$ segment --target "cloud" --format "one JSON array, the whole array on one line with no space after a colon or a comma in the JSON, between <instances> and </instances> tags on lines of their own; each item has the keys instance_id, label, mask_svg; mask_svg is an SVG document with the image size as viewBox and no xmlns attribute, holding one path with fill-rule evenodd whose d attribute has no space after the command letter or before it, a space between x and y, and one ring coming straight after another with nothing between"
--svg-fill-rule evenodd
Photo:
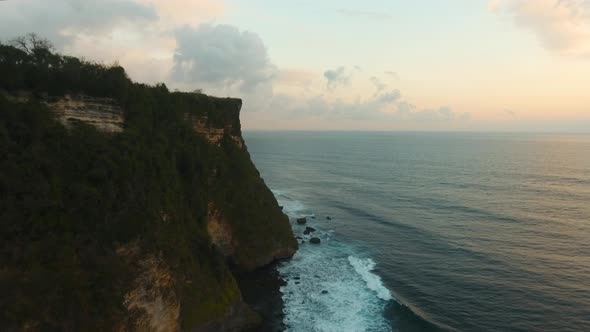
<instances>
[{"instance_id":1,"label":"cloud","mask_svg":"<svg viewBox=\"0 0 590 332\"><path fill-rule=\"evenodd\" d=\"M378 94L382 92L386 87L387 89L387 85L378 78L375 76L373 76L370 78L371 84L372 82L376 89L376 94Z\"/></svg>"},{"instance_id":2,"label":"cloud","mask_svg":"<svg viewBox=\"0 0 590 332\"><path fill-rule=\"evenodd\" d=\"M42 0L21 0L17 1L7 1L0 3L0 38L6 39L32 32L36 32L50 39L59 47L71 42L78 35L83 33L94 34L102 34L111 32L119 26L156 21L158 16L154 8L140 4L132 0L54 0L50 1Z\"/></svg>"},{"instance_id":3,"label":"cloud","mask_svg":"<svg viewBox=\"0 0 590 332\"><path fill-rule=\"evenodd\" d=\"M517 25L533 32L539 39L544 48L558 54L572 56L590 56L590 0L490 0L487 5L492 12L510 15Z\"/></svg>"},{"instance_id":4,"label":"cloud","mask_svg":"<svg viewBox=\"0 0 590 332\"><path fill-rule=\"evenodd\" d=\"M406 102L402 102L397 105L395 113L398 117L398 118L418 122L447 122L455 120L461 120L465 121L470 119L470 113L465 113L457 114L450 108L446 106L440 107L436 109L431 109L417 110L415 106Z\"/></svg>"},{"instance_id":5,"label":"cloud","mask_svg":"<svg viewBox=\"0 0 590 332\"><path fill-rule=\"evenodd\" d=\"M471 118L469 113L457 113L448 107L441 107L433 109L420 109L403 99L400 90L393 89L366 99L345 100L341 99L330 100L321 94L302 98L298 96L280 95L275 96L269 106L273 113L266 113L266 118L273 118L278 120L303 121L316 124L321 123L331 126L356 120L359 126L370 124L380 127L395 126L403 123L434 124L442 124L454 121L467 121Z\"/></svg>"},{"instance_id":6,"label":"cloud","mask_svg":"<svg viewBox=\"0 0 590 332\"><path fill-rule=\"evenodd\" d=\"M389 71L384 71L384 74L396 80L399 80L399 76L397 72L391 71L387 70Z\"/></svg>"},{"instance_id":7,"label":"cloud","mask_svg":"<svg viewBox=\"0 0 590 332\"><path fill-rule=\"evenodd\" d=\"M153 7L158 13L161 19L167 23L179 26L184 25L198 26L204 22L211 21L212 18L220 16L225 12L226 7L223 1L217 0L135 0L138 2L145 5Z\"/></svg>"},{"instance_id":8,"label":"cloud","mask_svg":"<svg viewBox=\"0 0 590 332\"><path fill-rule=\"evenodd\" d=\"M251 92L262 87L269 87L277 73L277 69L271 62L268 55L266 46L257 34L246 31L240 31L236 27L228 25L210 25L206 24L195 28L186 26L176 31L177 46L174 57L174 66L172 70L173 79L180 82L193 84L200 88L222 88L227 91Z\"/></svg>"},{"instance_id":9,"label":"cloud","mask_svg":"<svg viewBox=\"0 0 590 332\"><path fill-rule=\"evenodd\" d=\"M59 51L65 53L101 62L110 63L117 61L126 68L132 79L147 83L155 83L168 80L173 63L174 50L176 46L175 32L180 26L189 25L194 26L210 21L223 14L225 8L224 1L217 0L39 0L0 1L0 40L7 40L29 32L35 32L53 42Z\"/></svg>"},{"instance_id":10,"label":"cloud","mask_svg":"<svg viewBox=\"0 0 590 332\"><path fill-rule=\"evenodd\" d=\"M418 109L403 98L399 90L389 88L388 84L397 76L392 71L375 76L364 74L359 66L341 66L320 73L299 68L276 68L262 39L256 33L240 30L235 26L206 23L221 15L225 9L221 0L17 0L0 2L0 38L10 38L29 32L37 32L53 41L60 51L92 60L107 62L120 61L133 79L148 83L165 82L173 89L192 90L200 88L209 94L244 98L245 124L258 116L268 129L284 119L299 119L299 129L312 122L335 127L347 121L353 124L357 121L380 126L401 122L442 122L465 119L462 115L456 114L448 108ZM362 95L369 81L375 86L375 93L368 92L368 97ZM353 15L378 18L375 13L357 12ZM353 80L358 74L363 80Z\"/></svg>"},{"instance_id":11,"label":"cloud","mask_svg":"<svg viewBox=\"0 0 590 332\"><path fill-rule=\"evenodd\" d=\"M374 99L380 104L390 104L398 101L401 97L401 93L399 90L396 89L382 94L380 94Z\"/></svg>"},{"instance_id":12,"label":"cloud","mask_svg":"<svg viewBox=\"0 0 590 332\"><path fill-rule=\"evenodd\" d=\"M366 19L373 20L390 20L393 18L392 15L385 13L370 11L359 10L343 9L337 9L336 12L342 15L344 15L350 17Z\"/></svg>"},{"instance_id":13,"label":"cloud","mask_svg":"<svg viewBox=\"0 0 590 332\"><path fill-rule=\"evenodd\" d=\"M324 72L324 76L327 80L327 85L330 90L332 90L338 87L348 85L352 76L352 72L348 71L346 67L342 66L335 69L331 69ZM354 66L355 70L360 70L358 66Z\"/></svg>"}]
</instances>

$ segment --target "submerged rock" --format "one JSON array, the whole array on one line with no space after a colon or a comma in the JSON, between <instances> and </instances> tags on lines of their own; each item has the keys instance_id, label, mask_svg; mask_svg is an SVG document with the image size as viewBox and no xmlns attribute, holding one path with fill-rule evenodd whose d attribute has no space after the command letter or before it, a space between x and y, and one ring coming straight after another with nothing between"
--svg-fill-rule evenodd
<instances>
[{"instance_id":1,"label":"submerged rock","mask_svg":"<svg viewBox=\"0 0 590 332\"><path fill-rule=\"evenodd\" d=\"M304 218L297 218L296 222L298 223L296 224L303 225L307 223L307 221L306 217L302 217Z\"/></svg>"},{"instance_id":2,"label":"submerged rock","mask_svg":"<svg viewBox=\"0 0 590 332\"><path fill-rule=\"evenodd\" d=\"M315 244L320 244L321 242L320 238L316 237L314 237L310 239L310 243Z\"/></svg>"},{"instance_id":3,"label":"submerged rock","mask_svg":"<svg viewBox=\"0 0 590 332\"><path fill-rule=\"evenodd\" d=\"M308 235L316 231L316 229L312 227L306 227L305 232L304 230L304 235Z\"/></svg>"},{"instance_id":4,"label":"submerged rock","mask_svg":"<svg viewBox=\"0 0 590 332\"><path fill-rule=\"evenodd\" d=\"M328 217L327 215L326 220L332 220L332 219L329 215Z\"/></svg>"}]
</instances>

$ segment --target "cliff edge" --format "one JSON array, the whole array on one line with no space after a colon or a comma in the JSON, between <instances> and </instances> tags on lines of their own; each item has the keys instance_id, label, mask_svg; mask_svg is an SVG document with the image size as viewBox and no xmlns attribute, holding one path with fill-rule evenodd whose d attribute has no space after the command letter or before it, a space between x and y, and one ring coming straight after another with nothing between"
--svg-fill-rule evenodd
<instances>
[{"instance_id":1,"label":"cliff edge","mask_svg":"<svg viewBox=\"0 0 590 332\"><path fill-rule=\"evenodd\" d=\"M239 115L242 103L239 99L209 97L203 94L171 92L163 85L150 86L131 82L122 68L99 65L49 52L26 52L17 48L0 44L0 223L0 329L4 331L237 331L255 326L261 318L242 301L241 291L229 267L251 270L293 255L297 248L289 223L252 162L241 133Z\"/></svg>"}]
</instances>

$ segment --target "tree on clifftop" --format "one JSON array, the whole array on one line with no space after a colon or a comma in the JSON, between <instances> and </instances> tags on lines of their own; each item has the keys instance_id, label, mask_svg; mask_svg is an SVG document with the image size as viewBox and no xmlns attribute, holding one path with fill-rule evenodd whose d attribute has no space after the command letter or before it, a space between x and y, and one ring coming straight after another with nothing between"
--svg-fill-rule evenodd
<instances>
[{"instance_id":1,"label":"tree on clifftop","mask_svg":"<svg viewBox=\"0 0 590 332\"><path fill-rule=\"evenodd\" d=\"M36 51L40 51L44 50L49 51L54 51L54 47L52 43L48 40L39 36L35 33L30 33L23 36L20 36L12 39L9 44L25 52L30 55L34 55Z\"/></svg>"}]
</instances>

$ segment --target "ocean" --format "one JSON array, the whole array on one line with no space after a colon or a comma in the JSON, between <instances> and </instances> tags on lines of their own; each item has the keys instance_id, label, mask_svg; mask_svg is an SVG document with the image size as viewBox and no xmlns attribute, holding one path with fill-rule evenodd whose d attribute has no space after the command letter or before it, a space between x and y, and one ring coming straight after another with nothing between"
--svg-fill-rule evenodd
<instances>
[{"instance_id":1,"label":"ocean","mask_svg":"<svg viewBox=\"0 0 590 332\"><path fill-rule=\"evenodd\" d=\"M590 331L590 136L567 135L445 133L282 132L244 132L247 146L262 176L292 221L294 231L304 242L293 259L278 265L279 274L286 282L280 290L284 305L284 322L289 331L586 331ZM307 217L308 225L300 226L293 221L299 217ZM318 229L312 235L302 235L306 226ZM322 242L318 245L309 243L310 236L318 236Z\"/></svg>"}]
</instances>

